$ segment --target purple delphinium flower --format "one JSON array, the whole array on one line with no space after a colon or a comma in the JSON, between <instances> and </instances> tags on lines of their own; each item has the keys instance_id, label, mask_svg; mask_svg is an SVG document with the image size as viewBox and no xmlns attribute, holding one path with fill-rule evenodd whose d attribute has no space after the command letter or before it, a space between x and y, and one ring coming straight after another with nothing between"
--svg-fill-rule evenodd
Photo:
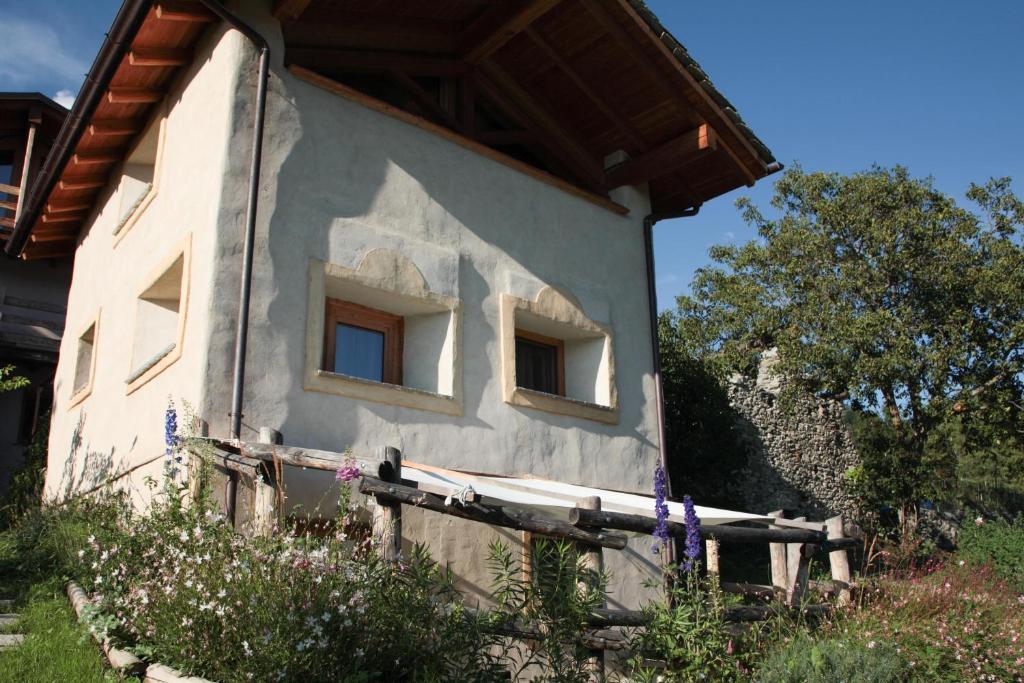
<instances>
[{"instance_id":1,"label":"purple delphinium flower","mask_svg":"<svg viewBox=\"0 0 1024 683\"><path fill-rule=\"evenodd\" d=\"M655 468L654 477L655 506L656 524L653 534L658 540L652 549L655 555L668 548L669 540L668 520L669 508L666 501L667 495L667 480L665 470L659 465Z\"/></svg>"},{"instance_id":2,"label":"purple delphinium flower","mask_svg":"<svg viewBox=\"0 0 1024 683\"><path fill-rule=\"evenodd\" d=\"M180 437L178 436L177 415L173 400L169 400L167 408L165 412L165 455L169 458L174 457L180 463L180 456L176 456L177 451L180 444Z\"/></svg>"},{"instance_id":3,"label":"purple delphinium flower","mask_svg":"<svg viewBox=\"0 0 1024 683\"><path fill-rule=\"evenodd\" d=\"M696 562L700 559L701 553L700 519L697 517L692 499L689 495L685 495L683 500L684 508L684 522L686 529L685 552L684 550L685 558L682 563L682 567L684 571L690 571L694 569Z\"/></svg>"}]
</instances>

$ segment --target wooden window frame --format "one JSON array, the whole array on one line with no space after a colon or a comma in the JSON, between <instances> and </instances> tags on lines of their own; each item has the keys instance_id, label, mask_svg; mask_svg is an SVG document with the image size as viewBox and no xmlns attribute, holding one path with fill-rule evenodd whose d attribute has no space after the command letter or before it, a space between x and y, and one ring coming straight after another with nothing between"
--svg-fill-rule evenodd
<instances>
[{"instance_id":1,"label":"wooden window frame","mask_svg":"<svg viewBox=\"0 0 1024 683\"><path fill-rule=\"evenodd\" d=\"M557 390L552 395L566 397L564 340L543 335L520 328L515 328L514 335L515 339L521 338L535 343L547 346L554 347L556 354L556 376ZM539 391L534 389L528 389L534 391Z\"/></svg>"},{"instance_id":2,"label":"wooden window frame","mask_svg":"<svg viewBox=\"0 0 1024 683\"><path fill-rule=\"evenodd\" d=\"M382 333L384 337L384 342L382 375L384 384L402 385L402 368L404 329L404 317L384 311L337 299L326 298L322 369L329 372L335 372L336 328L338 323Z\"/></svg>"}]
</instances>

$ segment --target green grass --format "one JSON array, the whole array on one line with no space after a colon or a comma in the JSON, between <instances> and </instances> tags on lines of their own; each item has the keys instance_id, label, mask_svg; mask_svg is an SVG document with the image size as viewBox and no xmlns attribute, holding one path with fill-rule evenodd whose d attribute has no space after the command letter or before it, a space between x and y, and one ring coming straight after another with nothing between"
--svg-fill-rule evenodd
<instances>
[{"instance_id":1,"label":"green grass","mask_svg":"<svg viewBox=\"0 0 1024 683\"><path fill-rule=\"evenodd\" d=\"M67 578L59 560L32 530L28 530L23 526L0 531L0 597L14 599L15 605L9 611L18 613L21 617L15 626L1 629L6 632L25 634L22 645L0 651L0 683L85 683L123 680L107 667L105 658L93 639L79 623L64 590Z\"/></svg>"},{"instance_id":2,"label":"green grass","mask_svg":"<svg viewBox=\"0 0 1024 683\"><path fill-rule=\"evenodd\" d=\"M14 631L26 634L22 645L0 652L0 681L25 683L80 682L115 680L114 674L105 672L103 654L75 618L67 597L49 581L50 585L40 584L30 590L23 608L18 626Z\"/></svg>"}]
</instances>

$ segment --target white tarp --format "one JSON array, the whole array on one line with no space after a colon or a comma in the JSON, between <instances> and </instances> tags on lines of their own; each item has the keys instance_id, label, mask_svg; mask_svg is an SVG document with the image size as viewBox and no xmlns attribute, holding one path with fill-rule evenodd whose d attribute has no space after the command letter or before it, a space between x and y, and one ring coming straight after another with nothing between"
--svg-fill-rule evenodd
<instances>
[{"instance_id":1,"label":"white tarp","mask_svg":"<svg viewBox=\"0 0 1024 683\"><path fill-rule=\"evenodd\" d=\"M654 517L654 497L650 496L600 489L541 479L515 478L470 474L406 461L402 461L402 478L414 481L425 491L458 498L459 494L470 489L490 503L505 503L532 508L573 508L582 500L590 496L600 496L603 510ZM702 524L711 525L742 521L771 521L766 516L695 505L696 513ZM669 501L669 520L683 522L684 509L682 503Z\"/></svg>"}]
</instances>

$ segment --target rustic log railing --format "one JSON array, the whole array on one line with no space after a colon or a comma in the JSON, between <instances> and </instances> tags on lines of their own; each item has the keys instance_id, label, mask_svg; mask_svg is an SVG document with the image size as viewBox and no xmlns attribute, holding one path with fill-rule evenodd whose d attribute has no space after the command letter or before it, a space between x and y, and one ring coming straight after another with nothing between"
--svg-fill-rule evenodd
<instances>
[{"instance_id":1,"label":"rustic log railing","mask_svg":"<svg viewBox=\"0 0 1024 683\"><path fill-rule=\"evenodd\" d=\"M281 466L285 465L333 472L343 465L354 466L361 472L359 491L374 500L373 526L384 558L397 559L401 546L401 507L406 505L485 524L577 542L590 568L601 569L603 548L623 550L628 538L620 532L652 534L657 520L649 516L602 510L599 496L580 501L579 506L569 509L567 520L556 519L515 507L481 502L476 494L462 501L451 488L402 481L401 453L395 448L379 448L374 459L360 459L347 454L278 445L279 434L261 431L261 443L216 443L218 467L275 488ZM842 517L834 517L824 522L809 522L804 519L787 520L779 510L768 515L773 521L768 527L701 525L701 536L706 542L706 565L709 575L715 577L723 591L780 602L770 605L726 607L724 617L728 622L756 622L784 613L819 616L830 611L832 604L805 605L804 598L809 591L834 594L838 605L849 603L851 582L847 551L859 545L859 541L844 536ZM719 555L721 544L768 544L771 556L772 586L721 581ZM624 648L621 636L600 629L644 627L649 619L643 611L599 609L588 619L587 647L592 649L590 667L596 679L604 669L604 650ZM280 497L262 494L256 486L250 517L254 533L266 533L273 528L280 509ZM813 556L828 553L832 581L809 581L809 564ZM539 633L533 625L505 624L501 631L512 637L533 638ZM668 529L670 537L686 538L686 525L669 521ZM234 499L224 503L233 511Z\"/></svg>"}]
</instances>

